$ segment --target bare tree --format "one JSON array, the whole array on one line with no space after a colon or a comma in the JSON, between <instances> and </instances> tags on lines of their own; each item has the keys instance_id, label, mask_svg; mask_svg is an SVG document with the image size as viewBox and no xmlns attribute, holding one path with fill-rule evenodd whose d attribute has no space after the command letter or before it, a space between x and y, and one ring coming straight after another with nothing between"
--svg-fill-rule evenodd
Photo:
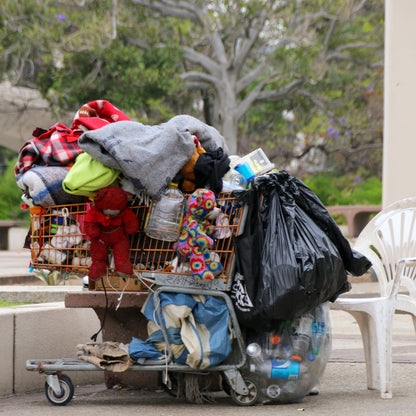
<instances>
[{"instance_id":1,"label":"bare tree","mask_svg":"<svg viewBox=\"0 0 416 416\"><path fill-rule=\"evenodd\" d=\"M140 0L132 0L133 3L150 9L162 16L169 16L190 21L199 29L198 34L194 39L194 43L183 46L184 56L189 64L182 75L186 86L204 91L213 91L214 101L213 121L225 137L232 153L237 153L238 123L254 103L277 101L297 92L306 96L308 83L316 84L325 75L325 65L332 60L348 60L352 58L348 52L352 49L375 46L361 42L350 42L331 49L331 38L338 22L343 19L351 19L364 7L366 0L333 1L319 2L319 7L315 2L287 0L263 1L230 1ZM315 77L312 79L294 66L289 68L283 60L276 57L279 50L294 48L306 49L312 45L319 46L320 54L315 64ZM325 32L323 44L317 45L317 31Z\"/></svg>"}]
</instances>

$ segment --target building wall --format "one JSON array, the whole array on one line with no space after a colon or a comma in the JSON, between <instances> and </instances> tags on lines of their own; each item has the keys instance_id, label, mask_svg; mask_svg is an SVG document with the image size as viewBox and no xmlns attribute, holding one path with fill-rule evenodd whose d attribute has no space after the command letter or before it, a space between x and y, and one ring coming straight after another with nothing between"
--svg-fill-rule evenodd
<instances>
[{"instance_id":1,"label":"building wall","mask_svg":"<svg viewBox=\"0 0 416 416\"><path fill-rule=\"evenodd\" d=\"M385 60L384 113L384 142L383 165L383 206L388 205L399 199L416 196L416 182L413 177L416 170L416 75L416 49L413 45L416 35L416 0L386 0Z\"/></svg>"}]
</instances>

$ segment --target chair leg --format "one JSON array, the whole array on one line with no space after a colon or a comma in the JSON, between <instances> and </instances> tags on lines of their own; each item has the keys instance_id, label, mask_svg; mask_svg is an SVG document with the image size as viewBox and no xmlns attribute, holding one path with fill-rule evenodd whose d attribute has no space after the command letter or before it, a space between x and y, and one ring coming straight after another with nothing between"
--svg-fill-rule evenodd
<instances>
[{"instance_id":1,"label":"chair leg","mask_svg":"<svg viewBox=\"0 0 416 416\"><path fill-rule=\"evenodd\" d=\"M368 313L362 312L353 311L349 311L354 318L358 323L362 338L365 360L366 365L367 381L367 388L371 390L377 389L377 355L374 349L377 345L376 336L374 325L371 321L372 319Z\"/></svg>"},{"instance_id":2,"label":"chair leg","mask_svg":"<svg viewBox=\"0 0 416 416\"><path fill-rule=\"evenodd\" d=\"M391 384L392 378L392 334L393 312L392 308L388 307L391 305L386 305L383 309L380 314L384 319L377 321L376 329L377 333L377 343L379 367L380 391L381 398L386 399L392 399L392 393Z\"/></svg>"}]
</instances>

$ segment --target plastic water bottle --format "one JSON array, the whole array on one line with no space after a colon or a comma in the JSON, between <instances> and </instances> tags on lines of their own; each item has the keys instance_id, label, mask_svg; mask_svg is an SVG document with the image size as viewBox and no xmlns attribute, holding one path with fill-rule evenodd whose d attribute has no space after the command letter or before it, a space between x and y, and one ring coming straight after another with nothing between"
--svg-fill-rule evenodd
<instances>
[{"instance_id":1,"label":"plastic water bottle","mask_svg":"<svg viewBox=\"0 0 416 416\"><path fill-rule=\"evenodd\" d=\"M326 335L325 318L324 310L322 305L319 305L315 311L315 318L312 324L312 352L314 355L318 355L320 350L322 346Z\"/></svg>"},{"instance_id":2,"label":"plastic water bottle","mask_svg":"<svg viewBox=\"0 0 416 416\"><path fill-rule=\"evenodd\" d=\"M254 361L261 361L262 359L262 349L258 343L253 342L253 343L248 344L246 348L246 351L249 358Z\"/></svg>"},{"instance_id":3,"label":"plastic water bottle","mask_svg":"<svg viewBox=\"0 0 416 416\"><path fill-rule=\"evenodd\" d=\"M246 189L247 187L247 183L248 183L244 175L235 170L235 169L232 168L224 175L223 180L223 187L222 189L225 193L226 191L239 190Z\"/></svg>"},{"instance_id":4,"label":"plastic water bottle","mask_svg":"<svg viewBox=\"0 0 416 416\"><path fill-rule=\"evenodd\" d=\"M313 317L310 313L306 313L299 318L295 323L294 333L292 337L293 356L296 356L302 360L304 360L310 347L312 335L312 329Z\"/></svg>"},{"instance_id":5,"label":"plastic water bottle","mask_svg":"<svg viewBox=\"0 0 416 416\"><path fill-rule=\"evenodd\" d=\"M256 363L250 366L250 370L257 373L265 376L269 379L296 380L298 379L300 372L300 363L295 361L289 360L282 361L272 360L264 360L264 361Z\"/></svg>"},{"instance_id":6,"label":"plastic water bottle","mask_svg":"<svg viewBox=\"0 0 416 416\"><path fill-rule=\"evenodd\" d=\"M179 237L183 216L185 199L177 184L171 182L158 200L154 201L153 202L150 208L144 229L146 235L152 238L165 241L177 241Z\"/></svg>"}]
</instances>

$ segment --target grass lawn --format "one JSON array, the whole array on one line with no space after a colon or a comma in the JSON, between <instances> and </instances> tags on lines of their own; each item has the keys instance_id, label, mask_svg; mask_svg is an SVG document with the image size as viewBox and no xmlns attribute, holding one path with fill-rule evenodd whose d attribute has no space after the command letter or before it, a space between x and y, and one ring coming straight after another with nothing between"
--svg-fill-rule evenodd
<instances>
[{"instance_id":1,"label":"grass lawn","mask_svg":"<svg viewBox=\"0 0 416 416\"><path fill-rule=\"evenodd\" d=\"M0 300L0 307L15 306L19 305L28 304L28 303L9 302Z\"/></svg>"}]
</instances>

